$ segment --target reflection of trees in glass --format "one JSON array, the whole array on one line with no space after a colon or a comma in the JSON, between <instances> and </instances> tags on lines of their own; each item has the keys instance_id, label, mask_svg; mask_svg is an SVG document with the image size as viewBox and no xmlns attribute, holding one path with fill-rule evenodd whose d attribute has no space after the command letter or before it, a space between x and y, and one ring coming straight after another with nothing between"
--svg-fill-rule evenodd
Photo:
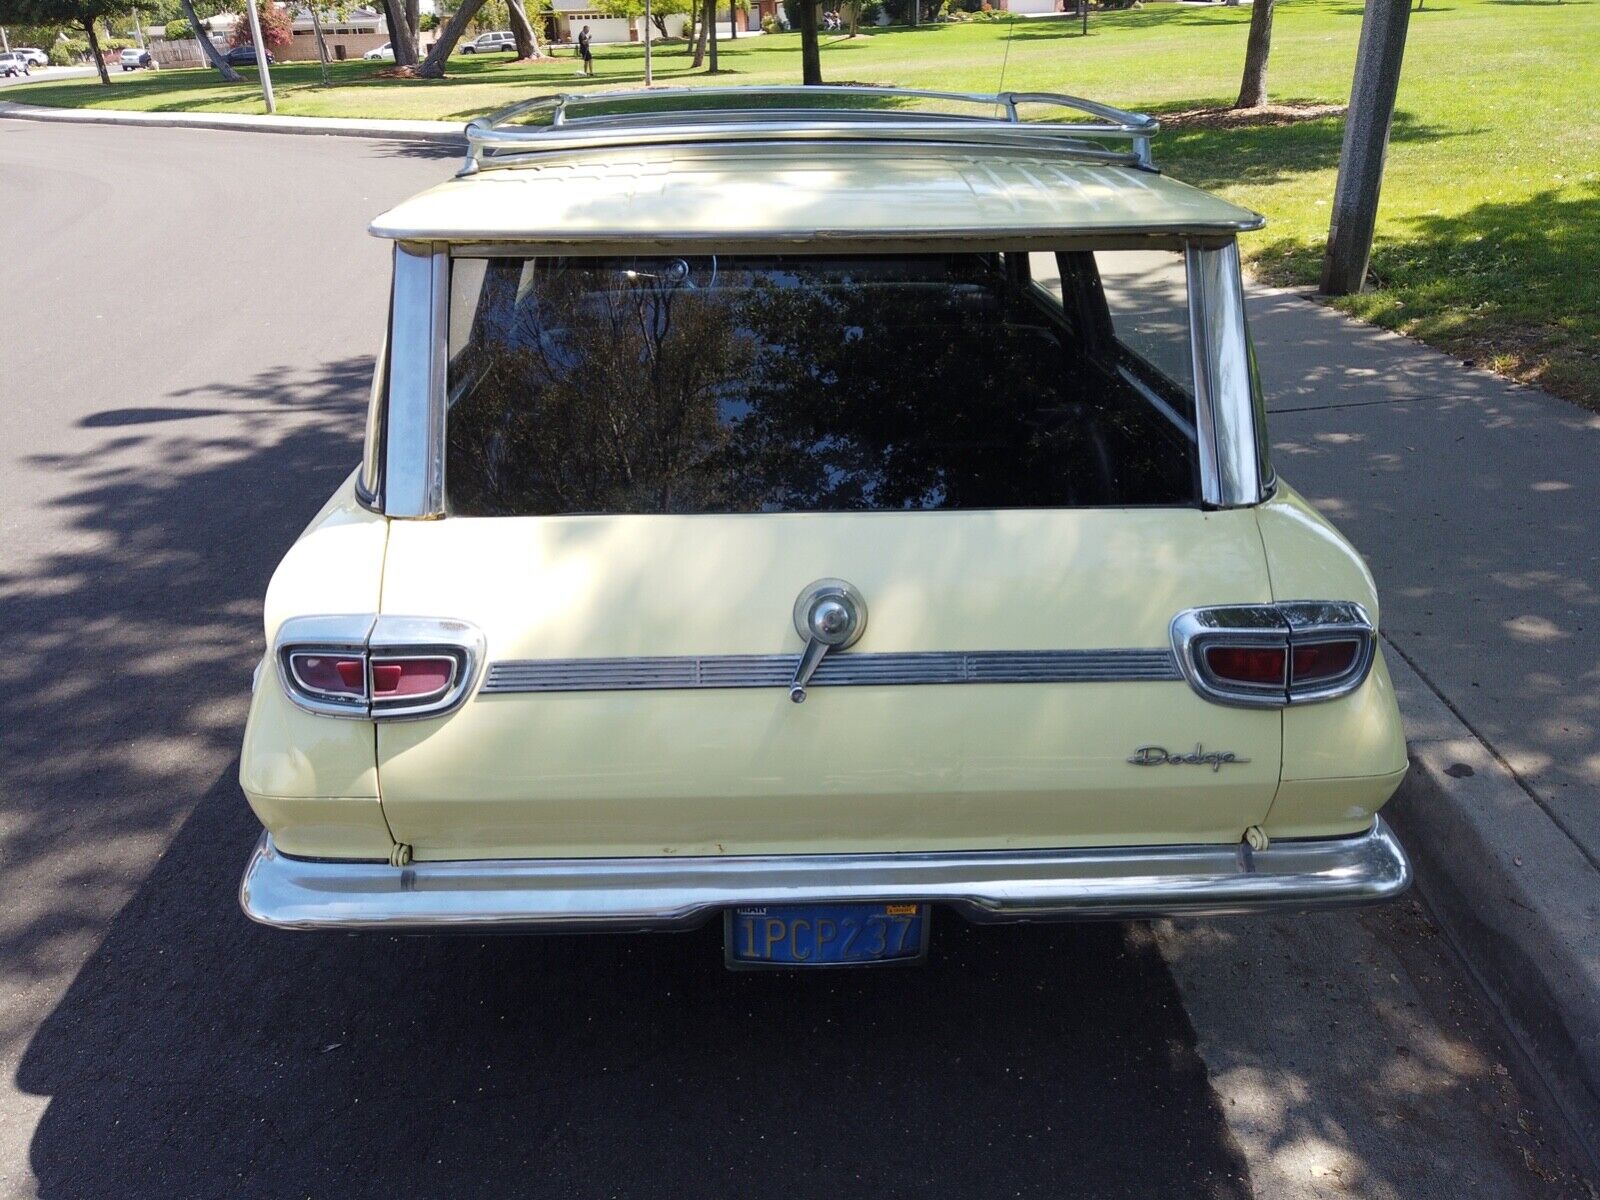
<instances>
[{"instance_id":1,"label":"reflection of trees in glass","mask_svg":"<svg viewBox=\"0 0 1600 1200\"><path fill-rule=\"evenodd\" d=\"M639 260L631 265L581 260L495 261L487 273L470 344L452 365L452 391L463 396L450 415L448 480L453 508L470 513L771 511L1001 507L1186 501L1193 495L1186 446L1153 428L1147 411L1035 307L1015 296L992 255L899 259L700 262L682 279L677 260Z\"/></svg>"}]
</instances>

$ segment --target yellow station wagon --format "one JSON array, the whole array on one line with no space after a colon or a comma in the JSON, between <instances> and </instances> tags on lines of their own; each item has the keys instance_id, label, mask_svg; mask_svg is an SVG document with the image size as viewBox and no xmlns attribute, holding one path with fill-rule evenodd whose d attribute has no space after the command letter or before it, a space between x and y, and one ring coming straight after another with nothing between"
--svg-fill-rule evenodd
<instances>
[{"instance_id":1,"label":"yellow station wagon","mask_svg":"<svg viewBox=\"0 0 1600 1200\"><path fill-rule=\"evenodd\" d=\"M731 965L889 962L922 954L935 907L981 922L1290 910L1386 899L1410 883L1407 858L1378 813L1406 771L1405 740L1377 636L1378 601L1361 557L1271 469L1235 238L1262 218L1162 175L1151 164L1152 119L1067 97L808 88L560 97L523 104L469 125L469 159L457 178L399 205L371 227L395 246L389 335L374 377L364 460L288 552L266 595L266 639L242 754L241 785L266 830L248 863L241 900L251 918L285 928L572 931L683 928L723 919Z\"/></svg>"}]
</instances>

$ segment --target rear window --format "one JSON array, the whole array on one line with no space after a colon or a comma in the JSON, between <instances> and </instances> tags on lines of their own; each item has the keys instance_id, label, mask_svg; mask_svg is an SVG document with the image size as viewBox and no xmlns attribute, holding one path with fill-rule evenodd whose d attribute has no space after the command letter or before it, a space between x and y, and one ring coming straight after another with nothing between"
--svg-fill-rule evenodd
<instances>
[{"instance_id":1,"label":"rear window","mask_svg":"<svg viewBox=\"0 0 1600 1200\"><path fill-rule=\"evenodd\" d=\"M1181 251L1064 252L852 257L778 256L457 258L452 268L446 476L448 510L459 515L857 511L1194 504L1198 494L1192 374Z\"/></svg>"}]
</instances>

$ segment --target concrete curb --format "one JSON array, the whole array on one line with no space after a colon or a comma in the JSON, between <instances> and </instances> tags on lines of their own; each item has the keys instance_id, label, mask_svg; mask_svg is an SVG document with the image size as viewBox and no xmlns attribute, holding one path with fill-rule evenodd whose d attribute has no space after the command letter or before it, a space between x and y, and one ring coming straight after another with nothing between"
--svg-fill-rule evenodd
<instances>
[{"instance_id":1,"label":"concrete curb","mask_svg":"<svg viewBox=\"0 0 1600 1200\"><path fill-rule=\"evenodd\" d=\"M463 125L451 122L294 117L217 113L137 112L118 110L67 109L0 100L0 117L48 122L118 126L137 126L171 128L190 128L267 133L357 137L428 142L458 146L464 154L466 144Z\"/></svg>"},{"instance_id":2,"label":"concrete curb","mask_svg":"<svg viewBox=\"0 0 1600 1200\"><path fill-rule=\"evenodd\" d=\"M1438 921L1537 1073L1594 1170L1600 1173L1600 871L1510 770L1391 644L1385 648L1406 722L1412 767L1405 783L1385 812L1415 862L1418 886Z\"/></svg>"}]
</instances>

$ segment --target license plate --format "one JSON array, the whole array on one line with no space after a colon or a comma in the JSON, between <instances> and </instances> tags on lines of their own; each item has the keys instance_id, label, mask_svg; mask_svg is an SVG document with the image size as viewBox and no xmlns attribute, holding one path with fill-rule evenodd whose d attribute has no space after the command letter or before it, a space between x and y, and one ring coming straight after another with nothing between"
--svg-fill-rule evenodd
<instances>
[{"instance_id":1,"label":"license plate","mask_svg":"<svg viewBox=\"0 0 1600 1200\"><path fill-rule=\"evenodd\" d=\"M920 903L891 904L754 905L728 910L725 915L725 960L732 968L882 965L915 961L926 955L931 918L928 905Z\"/></svg>"}]
</instances>

